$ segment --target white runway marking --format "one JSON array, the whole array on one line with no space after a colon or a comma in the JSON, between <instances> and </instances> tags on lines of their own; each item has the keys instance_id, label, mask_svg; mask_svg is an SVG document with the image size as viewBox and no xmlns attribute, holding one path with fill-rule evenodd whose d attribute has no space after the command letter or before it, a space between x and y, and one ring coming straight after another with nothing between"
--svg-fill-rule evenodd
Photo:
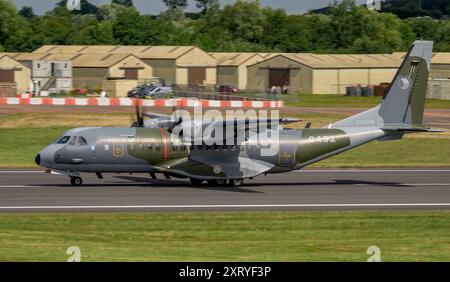
<instances>
[{"instance_id":1,"label":"white runway marking","mask_svg":"<svg viewBox=\"0 0 450 282\"><path fill-rule=\"evenodd\" d=\"M245 205L135 205L113 206L45 206L4 206L0 207L0 210L72 210L106 209L110 210L119 209L231 209L236 208L241 209L264 208L328 208L353 207L357 208L370 207L450 207L450 203L393 203L389 204L381 203L379 204L267 204Z\"/></svg>"},{"instance_id":2,"label":"white runway marking","mask_svg":"<svg viewBox=\"0 0 450 282\"><path fill-rule=\"evenodd\" d=\"M27 188L42 187L42 186L22 185L0 185L0 188Z\"/></svg>"},{"instance_id":3,"label":"white runway marking","mask_svg":"<svg viewBox=\"0 0 450 282\"><path fill-rule=\"evenodd\" d=\"M0 174L26 174L30 173L34 174L39 173L45 173L45 171L40 171L36 170L30 171L32 170L28 171L18 171L20 170L12 171L0 170Z\"/></svg>"}]
</instances>

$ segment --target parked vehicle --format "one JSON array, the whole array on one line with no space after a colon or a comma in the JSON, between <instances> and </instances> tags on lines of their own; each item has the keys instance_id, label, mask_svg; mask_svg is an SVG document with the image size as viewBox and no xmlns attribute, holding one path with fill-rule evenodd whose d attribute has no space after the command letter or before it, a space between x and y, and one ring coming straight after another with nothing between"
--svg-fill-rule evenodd
<instances>
[{"instance_id":1,"label":"parked vehicle","mask_svg":"<svg viewBox=\"0 0 450 282\"><path fill-rule=\"evenodd\" d=\"M218 90L221 94L227 94L238 93L241 91L238 88L231 85L219 85Z\"/></svg>"},{"instance_id":2,"label":"parked vehicle","mask_svg":"<svg viewBox=\"0 0 450 282\"><path fill-rule=\"evenodd\" d=\"M141 85L136 87L132 90L128 92L128 97L133 98L157 98L162 97L170 93L173 91L172 87L159 87L152 85Z\"/></svg>"}]
</instances>

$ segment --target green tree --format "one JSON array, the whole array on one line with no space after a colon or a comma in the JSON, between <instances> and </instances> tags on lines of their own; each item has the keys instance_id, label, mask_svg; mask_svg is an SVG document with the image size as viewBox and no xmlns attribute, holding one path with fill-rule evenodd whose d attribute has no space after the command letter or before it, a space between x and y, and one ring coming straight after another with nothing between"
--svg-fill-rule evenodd
<instances>
[{"instance_id":1,"label":"green tree","mask_svg":"<svg viewBox=\"0 0 450 282\"><path fill-rule=\"evenodd\" d=\"M216 8L220 7L219 1L217 0L194 0L197 2L196 5L197 8L201 9L202 14L206 14L207 10L212 7Z\"/></svg>"},{"instance_id":2,"label":"green tree","mask_svg":"<svg viewBox=\"0 0 450 282\"><path fill-rule=\"evenodd\" d=\"M259 0L251 1L249 2L241 0L237 0L233 5L226 5L223 10L221 21L222 26L230 32L233 36L235 38L255 43L259 42L264 34L264 28L265 18L261 8Z\"/></svg>"},{"instance_id":3,"label":"green tree","mask_svg":"<svg viewBox=\"0 0 450 282\"><path fill-rule=\"evenodd\" d=\"M433 19L421 17L422 18L413 18L407 19L405 23L411 28L414 33L416 38L418 39L431 40L433 39L439 26L439 23Z\"/></svg>"},{"instance_id":4,"label":"green tree","mask_svg":"<svg viewBox=\"0 0 450 282\"><path fill-rule=\"evenodd\" d=\"M164 4L169 8L173 9L179 7L183 9L187 7L188 5L187 0L163 0Z\"/></svg>"},{"instance_id":5,"label":"green tree","mask_svg":"<svg viewBox=\"0 0 450 282\"><path fill-rule=\"evenodd\" d=\"M434 37L435 43L435 51L446 52L450 52L450 20L445 20L447 21L442 21L439 26Z\"/></svg>"},{"instance_id":6,"label":"green tree","mask_svg":"<svg viewBox=\"0 0 450 282\"><path fill-rule=\"evenodd\" d=\"M32 7L28 6L23 6L19 12L18 13L18 14L27 19L31 19L35 17L36 16L34 12Z\"/></svg>"},{"instance_id":7,"label":"green tree","mask_svg":"<svg viewBox=\"0 0 450 282\"><path fill-rule=\"evenodd\" d=\"M18 14L14 5L8 0L0 0L0 49L3 49L7 51L18 51L23 50L28 51L35 46L30 43L29 37L32 33L29 22L23 17Z\"/></svg>"},{"instance_id":8,"label":"green tree","mask_svg":"<svg viewBox=\"0 0 450 282\"><path fill-rule=\"evenodd\" d=\"M102 21L94 25L89 26L81 31L78 39L77 44L89 45L106 44L115 44L116 42L113 32L113 24L109 21Z\"/></svg>"},{"instance_id":9,"label":"green tree","mask_svg":"<svg viewBox=\"0 0 450 282\"><path fill-rule=\"evenodd\" d=\"M133 1L131 0L112 0L112 4L116 4L126 6L133 6Z\"/></svg>"},{"instance_id":10,"label":"green tree","mask_svg":"<svg viewBox=\"0 0 450 282\"><path fill-rule=\"evenodd\" d=\"M92 4L87 0L81 0L80 4L81 10L73 10L72 13L77 14L96 14L97 12L97 6ZM58 2L56 6L60 8L66 8L67 6L67 0L60 0L62 1Z\"/></svg>"}]
</instances>

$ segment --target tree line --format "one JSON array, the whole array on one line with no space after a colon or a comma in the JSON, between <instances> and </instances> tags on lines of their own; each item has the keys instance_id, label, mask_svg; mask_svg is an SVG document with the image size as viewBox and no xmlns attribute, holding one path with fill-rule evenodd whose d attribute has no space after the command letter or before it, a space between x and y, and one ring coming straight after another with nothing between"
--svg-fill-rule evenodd
<instances>
[{"instance_id":1,"label":"tree line","mask_svg":"<svg viewBox=\"0 0 450 282\"><path fill-rule=\"evenodd\" d=\"M389 0L387 7L391 12L370 11L364 6L357 6L353 0L346 0L334 3L326 14L309 13L303 14L289 14L284 10L261 6L259 0L248 1L238 0L234 3L220 7L218 0L196 0L196 5L200 10L196 13L186 13L187 0L162 0L168 8L158 15L143 15L133 5L132 0L113 0L111 4L96 6L86 0L81 0L81 10L71 11L67 9L65 0L58 3L54 9L40 16L35 15L31 7L24 7L18 12L10 0L0 0L0 50L21 52L32 51L45 44L73 44L168 45L195 45L207 51L228 52L304 52L327 53L389 53L395 51L405 51L415 39L435 40L435 51L450 51L450 21L444 16L450 9L450 5L440 9L415 11L421 15L428 13L438 16L418 16L414 14L410 17L400 11L400 16L392 13L396 6L391 3L413 2L418 0ZM445 4L450 0L429 0Z\"/></svg>"}]
</instances>

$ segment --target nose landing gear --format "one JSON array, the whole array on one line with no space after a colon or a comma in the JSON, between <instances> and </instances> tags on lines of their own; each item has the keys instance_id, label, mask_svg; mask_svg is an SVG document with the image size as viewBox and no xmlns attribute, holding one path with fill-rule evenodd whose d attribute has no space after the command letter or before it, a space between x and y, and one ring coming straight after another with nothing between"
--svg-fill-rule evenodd
<instances>
[{"instance_id":1,"label":"nose landing gear","mask_svg":"<svg viewBox=\"0 0 450 282\"><path fill-rule=\"evenodd\" d=\"M243 185L244 184L244 180L242 178L239 178L235 179L230 179L229 182L230 186L234 187L238 187Z\"/></svg>"},{"instance_id":2,"label":"nose landing gear","mask_svg":"<svg viewBox=\"0 0 450 282\"><path fill-rule=\"evenodd\" d=\"M81 177L70 177L70 182L72 186L81 186L83 182Z\"/></svg>"}]
</instances>

